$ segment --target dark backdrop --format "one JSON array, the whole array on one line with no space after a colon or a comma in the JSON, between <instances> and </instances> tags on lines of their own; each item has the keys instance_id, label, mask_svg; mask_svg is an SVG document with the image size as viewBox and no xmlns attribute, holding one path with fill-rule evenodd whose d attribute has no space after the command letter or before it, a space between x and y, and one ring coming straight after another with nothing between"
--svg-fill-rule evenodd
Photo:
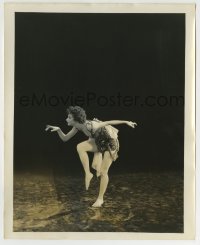
<instances>
[{"instance_id":1,"label":"dark backdrop","mask_svg":"<svg viewBox=\"0 0 200 245\"><path fill-rule=\"evenodd\" d=\"M108 96L115 95L119 92L124 95L135 95L143 97L152 95L161 96L184 96L185 46L185 14L83 14L75 13L71 14L51 13L16 13L15 18L15 103L14 126L14 164L15 170L30 169L34 167L39 170L48 166L55 169L60 169L66 173L79 173L82 169L76 150L76 145L81 141L87 139L81 132L68 142L64 144L55 133L48 133L44 131L46 124L57 125L66 133L70 128L65 124L67 106L71 103L64 104L60 103L54 106L45 103L30 105L23 96L30 98L35 94L38 98L43 95L48 96L66 96L70 94L83 95L90 91L95 92L97 96L104 95ZM184 162L183 156L184 150L184 105L145 106L141 103L134 106L99 106L96 102L88 106L84 104L83 106L90 118L96 117L103 120L119 119L137 121L138 127L134 130L124 125L117 126L119 130L120 149L119 158L112 167L112 172L183 170Z\"/></svg>"}]
</instances>

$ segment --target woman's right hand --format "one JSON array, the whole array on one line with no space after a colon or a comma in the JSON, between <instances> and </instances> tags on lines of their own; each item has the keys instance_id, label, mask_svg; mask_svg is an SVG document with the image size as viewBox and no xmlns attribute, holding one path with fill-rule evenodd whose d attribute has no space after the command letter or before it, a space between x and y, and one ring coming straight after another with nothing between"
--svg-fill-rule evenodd
<instances>
[{"instance_id":1,"label":"woman's right hand","mask_svg":"<svg viewBox=\"0 0 200 245\"><path fill-rule=\"evenodd\" d=\"M136 125L137 127L137 123L135 122L129 121L125 122L127 123L127 125L133 128L135 128Z\"/></svg>"},{"instance_id":2,"label":"woman's right hand","mask_svg":"<svg viewBox=\"0 0 200 245\"><path fill-rule=\"evenodd\" d=\"M58 131L60 128L56 126L46 125L45 131L51 130L49 131L53 132Z\"/></svg>"}]
</instances>

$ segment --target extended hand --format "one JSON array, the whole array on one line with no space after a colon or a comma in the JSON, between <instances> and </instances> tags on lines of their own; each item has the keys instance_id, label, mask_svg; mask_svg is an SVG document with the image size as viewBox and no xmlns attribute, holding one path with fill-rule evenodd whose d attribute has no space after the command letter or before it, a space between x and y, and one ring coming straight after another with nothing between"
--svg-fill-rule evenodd
<instances>
[{"instance_id":1,"label":"extended hand","mask_svg":"<svg viewBox=\"0 0 200 245\"><path fill-rule=\"evenodd\" d=\"M48 131L50 129L51 132L54 132L59 130L60 128L55 126L47 125L46 126L45 131Z\"/></svg>"},{"instance_id":2,"label":"extended hand","mask_svg":"<svg viewBox=\"0 0 200 245\"><path fill-rule=\"evenodd\" d=\"M129 121L128 120L127 125L133 128L135 128L136 125L137 127L137 123L135 122Z\"/></svg>"}]
</instances>

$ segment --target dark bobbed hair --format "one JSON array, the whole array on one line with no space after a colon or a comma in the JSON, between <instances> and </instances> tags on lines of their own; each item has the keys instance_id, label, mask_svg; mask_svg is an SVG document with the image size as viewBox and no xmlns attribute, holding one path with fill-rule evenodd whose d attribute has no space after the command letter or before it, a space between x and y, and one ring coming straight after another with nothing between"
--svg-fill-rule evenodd
<instances>
[{"instance_id":1,"label":"dark bobbed hair","mask_svg":"<svg viewBox=\"0 0 200 245\"><path fill-rule=\"evenodd\" d=\"M67 113L69 114L73 114L72 115L75 121L77 121L79 123L84 123L86 120L86 114L84 109L78 106L69 106L67 109Z\"/></svg>"}]
</instances>

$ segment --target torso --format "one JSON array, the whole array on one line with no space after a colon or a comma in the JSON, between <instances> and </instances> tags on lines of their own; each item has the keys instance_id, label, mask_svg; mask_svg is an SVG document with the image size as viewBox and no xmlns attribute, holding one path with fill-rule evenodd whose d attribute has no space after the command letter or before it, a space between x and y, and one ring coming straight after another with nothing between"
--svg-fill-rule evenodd
<instances>
[{"instance_id":1,"label":"torso","mask_svg":"<svg viewBox=\"0 0 200 245\"><path fill-rule=\"evenodd\" d=\"M86 122L81 129L77 129L83 132L86 136L90 138L94 138L93 135L94 132L92 131L94 131L93 122L88 120Z\"/></svg>"},{"instance_id":2,"label":"torso","mask_svg":"<svg viewBox=\"0 0 200 245\"><path fill-rule=\"evenodd\" d=\"M112 137L105 127L99 128L98 126L99 122L95 121L91 121L87 120L86 123L81 126L81 128L77 128L78 130L83 132L85 135L89 137L89 140L94 140L95 143L99 152L104 153L105 151L109 151L111 156L114 161L116 160L118 156L117 153L119 150L119 145L118 140L116 136Z\"/></svg>"}]
</instances>

